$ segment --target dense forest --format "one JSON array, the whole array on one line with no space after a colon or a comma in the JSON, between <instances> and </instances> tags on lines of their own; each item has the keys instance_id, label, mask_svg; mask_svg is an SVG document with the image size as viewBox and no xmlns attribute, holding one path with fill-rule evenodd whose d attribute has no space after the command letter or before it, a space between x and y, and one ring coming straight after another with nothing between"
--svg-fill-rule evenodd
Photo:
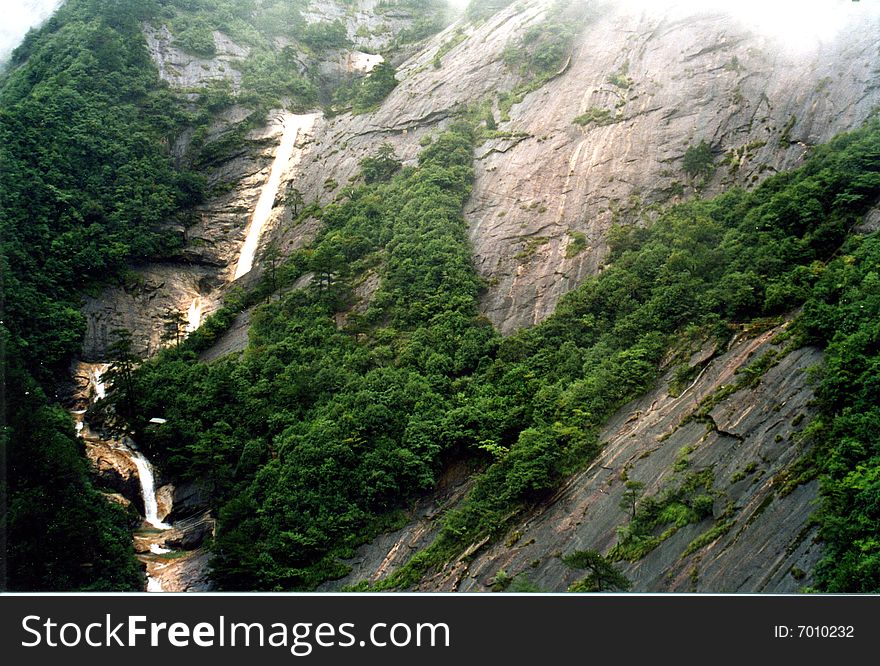
<instances>
[{"instance_id":1,"label":"dense forest","mask_svg":"<svg viewBox=\"0 0 880 666\"><path fill-rule=\"evenodd\" d=\"M79 310L81 293L85 286L121 278L130 262L171 252L173 243L157 227L200 198L200 179L190 172L174 170L167 145L182 125L169 92L160 86L139 31L147 5L139 2L113 3L86 0L66 3L39 31L32 31L14 54L0 91L0 219L3 249L3 341L6 424L3 432L7 481L5 526L8 586L12 589L51 590L102 589L140 589L142 578L131 551L128 516L96 491L69 416L53 399L59 382L65 380L70 358L79 351L86 323Z\"/></svg>"},{"instance_id":2,"label":"dense forest","mask_svg":"<svg viewBox=\"0 0 880 666\"><path fill-rule=\"evenodd\" d=\"M880 195L880 119L812 150L803 168L770 177L752 190L741 189L664 208L649 226L614 226L606 266L563 299L553 315L535 327L502 337L478 309L483 284L473 266L462 209L473 187L473 151L493 135L484 104L475 104L423 142L416 164L403 166L389 145L361 161L361 175L332 203L302 212L322 220L314 242L275 263L247 293L236 289L198 331L150 359L141 359L129 382L115 382L106 401L169 478L195 481L207 491L219 525L212 547L211 576L225 590L309 590L348 571L343 559L374 535L399 525L408 503L432 489L449 462L465 460L477 479L465 502L444 514L438 538L378 587L406 589L479 540L499 538L517 517L553 492L598 454L598 430L619 407L652 387L682 340L726 340L748 323L771 322L797 312L787 345L822 347L826 359L815 375L817 413L805 435L813 441L791 484L820 478L822 502L815 516L824 546L815 589L833 592L880 591L880 443L880 239L852 230ZM198 167L217 156L209 145L188 164L177 164L168 148L184 127L206 126L210 108L231 104L231 92L220 87L187 104L160 82L139 30L142 21L162 15L192 52L210 52L210 25L254 46L237 101L251 105L254 124L280 99L301 110L324 104L328 113L367 112L397 84L391 65L329 91L319 75L271 76L286 55L269 47L278 12L290 10L288 29L312 49L333 48L345 40L339 29L306 27L286 3L261 3L272 29L252 25L249 2L72 0L16 50L0 91L0 215L3 249L3 307L7 584L10 590L141 590L142 578L130 545L130 516L99 493L56 392L81 344L85 324L80 309L82 293L123 281L138 261L174 256L180 242L162 226L180 220L207 194ZM507 55L525 81L512 97L524 95L562 66L572 32L552 13L546 31L533 35L532 49ZM245 352L206 363L198 359L246 308L254 310ZM704 490L697 479L679 500L695 521L707 512ZM608 558L621 560L651 537L634 529ZM442 27L437 14L430 13L407 39L421 39ZM365 307L355 291L371 280L378 285ZM115 369L132 361L121 344Z\"/></svg>"}]
</instances>

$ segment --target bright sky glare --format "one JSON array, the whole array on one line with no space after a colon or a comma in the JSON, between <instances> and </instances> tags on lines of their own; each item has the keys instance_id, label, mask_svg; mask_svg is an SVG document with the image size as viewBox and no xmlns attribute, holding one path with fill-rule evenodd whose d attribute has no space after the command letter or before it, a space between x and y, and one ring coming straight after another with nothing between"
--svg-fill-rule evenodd
<instances>
[{"instance_id":1,"label":"bright sky glare","mask_svg":"<svg viewBox=\"0 0 880 666\"><path fill-rule=\"evenodd\" d=\"M9 54L21 41L29 28L40 24L47 19L56 8L61 4L61 0L0 0L0 11L2 11L2 21L0 21L0 62L5 61Z\"/></svg>"},{"instance_id":2,"label":"bright sky glare","mask_svg":"<svg viewBox=\"0 0 880 666\"><path fill-rule=\"evenodd\" d=\"M615 0L625 6L649 12L660 10L665 12L671 9L676 15L685 16L708 12L728 14L750 28L773 39L790 48L800 50L813 47L819 42L835 39L851 21L880 16L880 0L862 0L858 2L851 0Z\"/></svg>"}]
</instances>

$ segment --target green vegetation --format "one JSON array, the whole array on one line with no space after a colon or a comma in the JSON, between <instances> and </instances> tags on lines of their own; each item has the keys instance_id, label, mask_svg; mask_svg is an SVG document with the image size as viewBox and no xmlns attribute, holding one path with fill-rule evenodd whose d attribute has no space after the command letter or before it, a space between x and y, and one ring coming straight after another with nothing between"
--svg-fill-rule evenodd
<instances>
[{"instance_id":1,"label":"green vegetation","mask_svg":"<svg viewBox=\"0 0 880 666\"><path fill-rule=\"evenodd\" d=\"M569 0L558 0L547 12L543 21L527 30L521 38L508 44L501 55L507 67L520 75L521 81L513 90L499 95L499 105L503 122L509 120L509 112L513 105L521 102L528 93L537 90L560 73L567 64L573 42L580 28L595 16L594 10L587 5Z\"/></svg>"},{"instance_id":2,"label":"green vegetation","mask_svg":"<svg viewBox=\"0 0 880 666\"><path fill-rule=\"evenodd\" d=\"M701 548L712 543L725 534L733 527L735 521L731 520L727 520L717 524L690 542L682 554L682 557L692 554Z\"/></svg>"},{"instance_id":3,"label":"green vegetation","mask_svg":"<svg viewBox=\"0 0 880 666\"><path fill-rule=\"evenodd\" d=\"M209 57L215 55L216 49L212 30L209 24L203 18L194 18L194 19L182 22L182 26L176 33L174 37L174 45L186 51L200 56Z\"/></svg>"},{"instance_id":4,"label":"green vegetation","mask_svg":"<svg viewBox=\"0 0 880 666\"><path fill-rule=\"evenodd\" d=\"M202 483L219 520L212 572L222 589L310 589L347 571L341 560L374 534L399 525L407 502L433 488L446 463L465 459L477 473L467 499L440 517L438 538L378 587L407 587L432 570L507 533L512 522L595 457L600 427L615 410L651 386L683 333L723 340L744 323L804 308L792 342L822 346L826 360L815 390L821 415L804 430L814 448L794 467L785 487L819 474L824 502L817 518L827 549L815 585L831 592L880 590L880 546L876 534L880 468L877 388L880 308L880 239L850 234L854 225L880 194L880 121L814 150L804 168L769 178L752 192L740 190L667 209L647 228L617 228L609 235L610 265L564 298L552 318L502 339L477 311L481 283L473 269L461 208L471 190L473 147L482 137L476 120L459 121L424 146L416 165L403 168L389 149L363 160L364 185L341 187L337 201L323 208L311 203L299 213L321 218L323 227L313 244L276 263L253 291L233 293L196 333L180 339L180 321L169 317L167 335L178 343L136 368L123 333L114 348L111 401L168 476ZM26 39L0 89L0 197L3 249L5 377L8 422L3 441L8 467L9 588L17 589L136 589L142 582L129 545L129 516L97 492L67 415L49 400L84 332L79 293L112 282L124 283L126 266L140 260L175 256L176 244L160 231L167 220L186 222L186 211L202 197L202 179L174 167L169 148L186 124L202 132L212 113L236 99L259 107L282 95L306 105L315 93L293 69L293 53L261 47L263 20L296 35L295 3L189 0L148 3L69 0L48 24ZM595 553L569 555L570 564L592 572L573 589L623 589L606 568L609 558L639 558L680 527L712 516L712 472L694 468L685 448L666 487L651 497L629 480L624 499L632 520L621 530L621 543L606 559ZM139 33L141 21L168 18L178 39L208 48L203 27L181 19L195 9L210 11L208 24L253 47L239 98L223 85L206 87L192 107L184 106L159 83ZM568 19L578 4L555 7L507 59L525 81L505 99L506 108L562 69L576 29ZM253 308L249 345L243 355L206 364L196 360L245 308ZM395 86L390 64L361 80L351 101L356 110L372 108ZM694 177L711 175L712 149L703 142L685 154L685 169ZM218 160L243 137L241 127L202 149L198 165ZM771 354L756 360L736 382L754 383L778 358ZM380 284L368 303L358 303L355 288L364 275L378 275ZM339 29L321 27L310 48L329 48ZM529 581L500 571L493 584L508 590ZM690 546L720 535L726 516ZM307 275L311 283L293 292L289 286ZM150 425L146 415L168 419Z\"/></svg>"},{"instance_id":5,"label":"green vegetation","mask_svg":"<svg viewBox=\"0 0 880 666\"><path fill-rule=\"evenodd\" d=\"M323 209L326 228L316 243L279 268L282 285L309 271L316 275L309 289L288 294L255 312L250 347L241 359L205 365L194 361L195 335L139 370L136 385L143 401L133 414L163 414L169 421L157 428L133 420L145 445L171 475L202 479L212 492L220 519L214 569L219 584L228 589L306 589L346 571L339 559L383 525L411 497L431 487L445 460L464 456L481 470L465 503L444 514L438 539L379 587L404 587L480 542L501 536L518 513L550 494L565 476L587 464L598 448L596 433L611 412L652 385L667 351L686 330L726 338L736 323L776 316L807 301L815 288L849 304L852 296L838 272L825 283L816 262L861 274L870 286L870 255L852 250L832 260L852 224L880 191L875 158L880 130L876 121L817 150L803 169L771 178L752 192L735 190L708 201L695 201L668 209L648 228L620 228L610 235L611 266L564 298L555 314L541 325L501 340L476 313L477 280L471 267L459 207L468 194L473 130L465 123L425 145L418 166L348 192L348 200ZM713 478L710 470L692 470L687 449L681 453L676 480L658 495L640 499L612 557L639 558L682 525L711 516ZM348 315L344 328L337 328L333 313L349 309L355 276L378 266L382 281L366 312ZM837 300L826 306L806 305L811 340L833 334ZM777 357L758 358L741 382L755 382ZM862 480L844 476L843 482L864 485ZM853 316L865 301L852 300Z\"/></svg>"},{"instance_id":6,"label":"green vegetation","mask_svg":"<svg viewBox=\"0 0 880 666\"><path fill-rule=\"evenodd\" d=\"M821 536L824 542L824 556L816 571L816 583L820 590L832 592L877 592L880 588L880 540L877 535L878 503L880 496L880 403L877 399L877 381L880 365L880 240L876 233L866 238L857 236L850 239L834 259L825 266L805 306L802 320L803 342L821 345L825 350L825 360L816 390L821 414L808 427L806 435L818 443L814 464L821 475L822 506L818 514ZM880 144L875 138L873 171L862 173L861 182L876 187L879 181L876 158Z\"/></svg>"},{"instance_id":7,"label":"green vegetation","mask_svg":"<svg viewBox=\"0 0 880 666\"><path fill-rule=\"evenodd\" d=\"M38 31L31 32L13 56L0 90L0 232L3 260L3 325L6 420L3 443L7 464L8 588L21 590L140 589L143 580L132 554L127 514L107 501L96 489L68 414L48 400L68 371L69 356L78 351L85 324L79 311L81 290L90 285L122 280L129 262L174 254L176 239L160 231L160 224L172 220L201 197L201 179L189 172L175 170L168 148L184 123L184 113L159 82L140 33L140 22L148 17L149 5L135 2L108 4L97 0L70 0Z\"/></svg>"},{"instance_id":8,"label":"green vegetation","mask_svg":"<svg viewBox=\"0 0 880 666\"><path fill-rule=\"evenodd\" d=\"M397 85L396 70L391 64L386 61L375 66L369 74L365 77L351 81L348 85L342 85L335 91L333 101L335 111L349 107L355 114L365 113L375 110Z\"/></svg>"},{"instance_id":9,"label":"green vegetation","mask_svg":"<svg viewBox=\"0 0 880 666\"><path fill-rule=\"evenodd\" d=\"M690 145L683 156L683 171L693 178L702 176L704 180L708 180L714 171L714 157L711 146L702 140L698 145Z\"/></svg>"},{"instance_id":10,"label":"green vegetation","mask_svg":"<svg viewBox=\"0 0 880 666\"><path fill-rule=\"evenodd\" d=\"M683 526L698 522L711 515L713 503L712 493L713 477L710 469L697 472L686 472L687 464L676 466L676 473L685 472L681 481L653 496L624 496L624 507L632 507L632 519L628 524L618 529L619 541L609 554L610 559L635 561L643 557ZM632 493L627 483L627 492Z\"/></svg>"},{"instance_id":11,"label":"green vegetation","mask_svg":"<svg viewBox=\"0 0 880 666\"><path fill-rule=\"evenodd\" d=\"M301 41L315 51L325 51L333 49L343 49L351 46L344 24L338 20L331 22L321 22L305 25L299 32L298 36Z\"/></svg>"},{"instance_id":12,"label":"green vegetation","mask_svg":"<svg viewBox=\"0 0 880 666\"><path fill-rule=\"evenodd\" d=\"M578 125L585 126L592 124L599 126L606 126L620 121L619 115L614 113L609 109L597 107L593 107L574 118L573 122Z\"/></svg>"},{"instance_id":13,"label":"green vegetation","mask_svg":"<svg viewBox=\"0 0 880 666\"><path fill-rule=\"evenodd\" d=\"M627 91L634 85L634 81L628 76L629 67L629 63L624 63L619 69L608 77L608 83L622 90Z\"/></svg>"},{"instance_id":14,"label":"green vegetation","mask_svg":"<svg viewBox=\"0 0 880 666\"><path fill-rule=\"evenodd\" d=\"M590 572L586 577L569 587L569 592L586 592L625 591L631 588L631 582L606 558L596 551L590 550L580 550L563 557L563 562L571 568L586 570Z\"/></svg>"},{"instance_id":15,"label":"green vegetation","mask_svg":"<svg viewBox=\"0 0 880 666\"><path fill-rule=\"evenodd\" d=\"M476 23L483 21L512 4L516 0L471 0L467 7L465 14L467 18Z\"/></svg>"},{"instance_id":16,"label":"green vegetation","mask_svg":"<svg viewBox=\"0 0 880 666\"><path fill-rule=\"evenodd\" d=\"M254 313L250 347L242 359L206 365L195 362L190 339L140 367L135 382L139 403L130 411L117 399L117 409L130 416L146 449L174 476L201 480L212 493L220 520L214 563L215 578L226 589L305 589L344 571L336 560L371 533L386 526L391 515L411 497L432 487L442 454L465 444L449 416L463 400L468 378L497 341L495 332L476 312L477 281L472 270L460 208L470 188L473 133L469 125L457 125L424 148L417 167L351 190L347 201L324 208L325 230L313 247L295 254L278 272L281 284L309 271L315 276L308 290L288 293ZM367 311L349 315L347 329L337 330L333 313L348 308L355 276L381 261L384 278ZM146 425L139 415L162 413L169 421L159 426Z\"/></svg>"},{"instance_id":17,"label":"green vegetation","mask_svg":"<svg viewBox=\"0 0 880 666\"><path fill-rule=\"evenodd\" d=\"M401 168L401 162L395 156L393 147L389 143L384 143L380 147L375 155L363 159L360 164L365 183L369 184L387 181Z\"/></svg>"},{"instance_id":18,"label":"green vegetation","mask_svg":"<svg viewBox=\"0 0 880 666\"><path fill-rule=\"evenodd\" d=\"M570 230L568 234L571 240L566 248L565 254L566 258L573 258L579 254L588 247L588 243L586 235L584 233Z\"/></svg>"}]
</instances>

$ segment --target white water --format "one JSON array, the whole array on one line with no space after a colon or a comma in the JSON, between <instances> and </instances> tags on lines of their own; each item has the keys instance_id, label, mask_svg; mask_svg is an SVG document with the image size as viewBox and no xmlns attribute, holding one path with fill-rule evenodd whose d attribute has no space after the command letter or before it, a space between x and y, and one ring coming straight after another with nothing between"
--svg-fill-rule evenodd
<instances>
[{"instance_id":1,"label":"white water","mask_svg":"<svg viewBox=\"0 0 880 666\"><path fill-rule=\"evenodd\" d=\"M270 218L282 176L293 158L293 165L298 164L302 151L294 155L295 144L300 132L309 132L319 114L313 113L304 115L285 114L283 120L283 133L267 180L262 190L247 229L245 241L241 251L234 275L235 280L251 271L254 259L264 227Z\"/></svg>"},{"instance_id":2,"label":"white water","mask_svg":"<svg viewBox=\"0 0 880 666\"><path fill-rule=\"evenodd\" d=\"M201 323L202 311L202 304L201 297L197 295L192 302L187 313L187 324L185 330L187 334L191 333L197 329Z\"/></svg>"},{"instance_id":3,"label":"white water","mask_svg":"<svg viewBox=\"0 0 880 666\"><path fill-rule=\"evenodd\" d=\"M165 554L171 552L171 549L166 548L156 543L150 544L150 552L157 554Z\"/></svg>"},{"instance_id":4,"label":"white water","mask_svg":"<svg viewBox=\"0 0 880 666\"><path fill-rule=\"evenodd\" d=\"M170 525L161 521L158 516L158 505L155 490L152 466L140 452L132 450L130 454L133 462L136 465L141 486L141 491L144 503L145 517L146 522L158 529L170 529Z\"/></svg>"},{"instance_id":5,"label":"white water","mask_svg":"<svg viewBox=\"0 0 880 666\"><path fill-rule=\"evenodd\" d=\"M106 396L106 386L103 377L104 373L108 370L110 364L99 364L90 367L89 372L90 380L95 392L95 397L98 399L104 399Z\"/></svg>"}]
</instances>

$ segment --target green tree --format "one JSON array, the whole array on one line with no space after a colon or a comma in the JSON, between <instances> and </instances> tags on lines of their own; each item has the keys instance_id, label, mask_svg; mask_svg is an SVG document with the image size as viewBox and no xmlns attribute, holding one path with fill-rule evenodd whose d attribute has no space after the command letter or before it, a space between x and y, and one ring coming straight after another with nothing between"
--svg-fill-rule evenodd
<instances>
[{"instance_id":1,"label":"green tree","mask_svg":"<svg viewBox=\"0 0 880 666\"><path fill-rule=\"evenodd\" d=\"M595 550L578 550L562 558L564 563L571 568L585 570L590 572L585 578L575 583L569 588L569 592L587 592L626 591L631 588L631 583L610 561Z\"/></svg>"},{"instance_id":2,"label":"green tree","mask_svg":"<svg viewBox=\"0 0 880 666\"><path fill-rule=\"evenodd\" d=\"M645 484L643 482L628 480L625 484L625 489L620 502L621 509L630 513L632 519L635 519L638 502L644 491Z\"/></svg>"},{"instance_id":3,"label":"green tree","mask_svg":"<svg viewBox=\"0 0 880 666\"><path fill-rule=\"evenodd\" d=\"M378 182L387 181L401 168L401 162L396 157L393 146L388 143L383 143L379 148L374 156L364 158L360 163L362 174L366 183L370 184Z\"/></svg>"},{"instance_id":4,"label":"green tree","mask_svg":"<svg viewBox=\"0 0 880 666\"><path fill-rule=\"evenodd\" d=\"M711 146L703 139L699 144L689 146L686 151L683 158L683 168L686 173L693 178L701 176L708 180L714 170L714 158Z\"/></svg>"},{"instance_id":5,"label":"green tree","mask_svg":"<svg viewBox=\"0 0 880 666\"><path fill-rule=\"evenodd\" d=\"M166 310L162 320L162 329L161 340L166 343L172 343L178 347L186 334L187 320L183 312L175 308L168 307Z\"/></svg>"},{"instance_id":6,"label":"green tree","mask_svg":"<svg viewBox=\"0 0 880 666\"><path fill-rule=\"evenodd\" d=\"M134 378L134 371L140 360L133 352L132 334L127 329L116 329L110 333L114 340L108 347L107 351L110 363L106 376L110 389L109 397L114 404L118 405L122 413L128 415L134 415L137 399Z\"/></svg>"},{"instance_id":7,"label":"green tree","mask_svg":"<svg viewBox=\"0 0 880 666\"><path fill-rule=\"evenodd\" d=\"M292 208L292 214L294 218L297 217L304 203L304 196L302 192L295 187L289 187L285 199L285 204Z\"/></svg>"}]
</instances>

